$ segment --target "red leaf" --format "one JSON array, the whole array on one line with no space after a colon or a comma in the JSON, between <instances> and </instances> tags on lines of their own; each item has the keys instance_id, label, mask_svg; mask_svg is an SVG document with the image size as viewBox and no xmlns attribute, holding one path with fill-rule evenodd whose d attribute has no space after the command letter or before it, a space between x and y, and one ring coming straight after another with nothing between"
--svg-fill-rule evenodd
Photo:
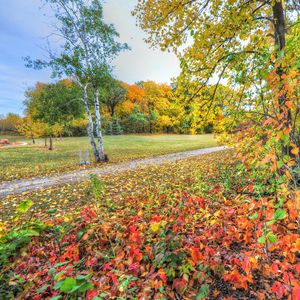
<instances>
[{"instance_id":1,"label":"red leaf","mask_svg":"<svg viewBox=\"0 0 300 300\"><path fill-rule=\"evenodd\" d=\"M254 192L254 185L252 184L251 183L248 187L249 192L252 193Z\"/></svg>"},{"instance_id":2,"label":"red leaf","mask_svg":"<svg viewBox=\"0 0 300 300\"><path fill-rule=\"evenodd\" d=\"M175 279L172 286L173 289L176 289L177 292L181 294L183 291L187 283L184 279Z\"/></svg>"},{"instance_id":3,"label":"red leaf","mask_svg":"<svg viewBox=\"0 0 300 300\"><path fill-rule=\"evenodd\" d=\"M284 294L286 289L284 285L277 281L275 281L272 287L272 291L275 293L278 298L282 298Z\"/></svg>"}]
</instances>

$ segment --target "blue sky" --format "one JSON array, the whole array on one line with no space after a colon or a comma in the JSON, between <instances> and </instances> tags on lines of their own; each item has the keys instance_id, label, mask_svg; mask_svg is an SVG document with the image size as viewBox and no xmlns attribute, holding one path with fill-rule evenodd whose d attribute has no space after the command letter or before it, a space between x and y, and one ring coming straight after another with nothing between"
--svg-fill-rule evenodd
<instances>
[{"instance_id":1,"label":"blue sky","mask_svg":"<svg viewBox=\"0 0 300 300\"><path fill-rule=\"evenodd\" d=\"M23 58L28 55L34 58L43 58L46 54L42 47L45 45L45 39L51 32L51 24L54 20L50 17L51 13L42 8L42 0L10 0L8 1L0 1L0 115L4 115L10 112L22 114L24 108L22 103L24 99L24 93L27 88L34 85L37 81L48 82L52 80L50 70L37 71L25 68ZM148 45L144 43L143 38L145 37L143 32L135 26L135 20L130 14L137 0L105 0L104 7L105 20L109 23L113 23L120 34L121 41L126 42L131 46L132 50L127 52L121 53L114 63L115 67L114 74L119 79L131 83L141 80L154 80L158 82L170 82L171 77L179 75L179 64L177 59L173 54L167 53L163 53L158 50L149 49Z\"/></svg>"}]
</instances>

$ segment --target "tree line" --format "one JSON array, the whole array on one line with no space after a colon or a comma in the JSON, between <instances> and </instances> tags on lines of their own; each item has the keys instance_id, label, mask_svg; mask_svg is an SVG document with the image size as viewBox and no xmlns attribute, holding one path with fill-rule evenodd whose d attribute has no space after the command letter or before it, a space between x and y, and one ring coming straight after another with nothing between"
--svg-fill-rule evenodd
<instances>
[{"instance_id":1,"label":"tree line","mask_svg":"<svg viewBox=\"0 0 300 300\"><path fill-rule=\"evenodd\" d=\"M180 103L176 90L169 85L157 83L153 81L139 82L135 84L130 84L108 77L99 90L100 108L102 119L102 130L107 135L150 133L174 133L178 134L211 133L213 128L211 123L195 130L185 109ZM36 138L50 138L50 148L52 148L52 137L85 136L88 120L81 97L80 87L73 80L65 79L49 84L39 82L25 92L25 113L24 117L11 113L0 118L0 127L2 132L17 134L31 138L34 144ZM95 111L91 108L91 115L95 116Z\"/></svg>"}]
</instances>

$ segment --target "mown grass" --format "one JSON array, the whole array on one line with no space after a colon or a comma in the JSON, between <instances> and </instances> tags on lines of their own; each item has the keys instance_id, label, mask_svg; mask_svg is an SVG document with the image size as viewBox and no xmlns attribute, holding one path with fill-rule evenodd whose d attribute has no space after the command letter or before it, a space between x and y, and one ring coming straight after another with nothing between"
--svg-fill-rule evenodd
<instances>
[{"instance_id":1,"label":"mown grass","mask_svg":"<svg viewBox=\"0 0 300 300\"><path fill-rule=\"evenodd\" d=\"M79 166L79 152L88 150L92 153L88 138L86 137L78 137L76 138L65 138L61 140L54 140L54 150L50 151L44 147L44 139L37 140L35 145L28 139L28 146L3 148L0 149L0 181L7 181L15 179L27 178L65 172L65 171L83 168ZM105 151L108 155L111 162L115 162L147 157L170 153L210 147L217 146L216 141L212 135L199 135L195 136L181 135L156 135L152 136L148 135L133 135L129 136L107 136L104 138L105 146ZM1 135L0 138L8 138Z\"/></svg>"}]
</instances>

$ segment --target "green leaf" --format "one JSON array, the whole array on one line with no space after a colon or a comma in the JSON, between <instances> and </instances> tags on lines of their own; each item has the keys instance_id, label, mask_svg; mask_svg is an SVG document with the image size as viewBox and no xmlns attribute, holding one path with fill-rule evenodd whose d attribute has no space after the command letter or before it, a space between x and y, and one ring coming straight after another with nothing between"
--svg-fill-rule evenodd
<instances>
[{"instance_id":1,"label":"green leaf","mask_svg":"<svg viewBox=\"0 0 300 300\"><path fill-rule=\"evenodd\" d=\"M60 295L50 298L50 300L57 300L63 298L61 297L63 296Z\"/></svg>"},{"instance_id":2,"label":"green leaf","mask_svg":"<svg viewBox=\"0 0 300 300\"><path fill-rule=\"evenodd\" d=\"M258 218L258 213L256 212L255 214L249 217L250 220L254 220Z\"/></svg>"},{"instance_id":3,"label":"green leaf","mask_svg":"<svg viewBox=\"0 0 300 300\"><path fill-rule=\"evenodd\" d=\"M266 221L266 225L272 225L277 221L275 220L271 220L267 222Z\"/></svg>"},{"instance_id":4,"label":"green leaf","mask_svg":"<svg viewBox=\"0 0 300 300\"><path fill-rule=\"evenodd\" d=\"M284 218L286 215L286 211L282 209L277 209L274 214L274 218L278 220L284 219Z\"/></svg>"},{"instance_id":5,"label":"green leaf","mask_svg":"<svg viewBox=\"0 0 300 300\"><path fill-rule=\"evenodd\" d=\"M278 240L277 239L276 235L272 234L274 233L269 233L267 236L269 242L274 243Z\"/></svg>"},{"instance_id":6,"label":"green leaf","mask_svg":"<svg viewBox=\"0 0 300 300\"><path fill-rule=\"evenodd\" d=\"M39 236L39 232L38 232L34 230L20 230L18 234L21 236Z\"/></svg>"},{"instance_id":7,"label":"green leaf","mask_svg":"<svg viewBox=\"0 0 300 300\"><path fill-rule=\"evenodd\" d=\"M54 267L58 267L66 265L70 263L69 261L64 261L66 262L61 262L54 265Z\"/></svg>"},{"instance_id":8,"label":"green leaf","mask_svg":"<svg viewBox=\"0 0 300 300\"><path fill-rule=\"evenodd\" d=\"M64 292L65 293L66 293L72 290L76 285L76 280L73 278L65 278L60 288L60 291Z\"/></svg>"},{"instance_id":9,"label":"green leaf","mask_svg":"<svg viewBox=\"0 0 300 300\"><path fill-rule=\"evenodd\" d=\"M207 284L203 284L205 285L202 285L200 289L200 293L198 294L196 298L197 300L202 299L203 299L208 295L209 289L209 285Z\"/></svg>"},{"instance_id":10,"label":"green leaf","mask_svg":"<svg viewBox=\"0 0 300 300\"><path fill-rule=\"evenodd\" d=\"M53 276L55 273L55 268L50 268L49 273L49 275Z\"/></svg>"},{"instance_id":11,"label":"green leaf","mask_svg":"<svg viewBox=\"0 0 300 300\"><path fill-rule=\"evenodd\" d=\"M21 213L25 213L33 206L34 202L30 200L25 200L17 206L16 210Z\"/></svg>"},{"instance_id":12,"label":"green leaf","mask_svg":"<svg viewBox=\"0 0 300 300\"><path fill-rule=\"evenodd\" d=\"M91 277L91 275L89 274L87 275L78 275L76 278L76 280L80 280L79 281L87 279Z\"/></svg>"},{"instance_id":13,"label":"green leaf","mask_svg":"<svg viewBox=\"0 0 300 300\"><path fill-rule=\"evenodd\" d=\"M260 243L265 243L266 239L266 238L267 237L263 236L257 239L259 240L256 240Z\"/></svg>"},{"instance_id":14,"label":"green leaf","mask_svg":"<svg viewBox=\"0 0 300 300\"><path fill-rule=\"evenodd\" d=\"M92 300L104 300L102 299L106 297L109 295L105 293L101 293L100 295L93 298Z\"/></svg>"},{"instance_id":15,"label":"green leaf","mask_svg":"<svg viewBox=\"0 0 300 300\"><path fill-rule=\"evenodd\" d=\"M61 287L63 283L63 280L61 280L55 284L53 288L55 289L53 290L59 290Z\"/></svg>"},{"instance_id":16,"label":"green leaf","mask_svg":"<svg viewBox=\"0 0 300 300\"><path fill-rule=\"evenodd\" d=\"M285 163L282 161L277 161L277 166L278 168L282 168L283 167Z\"/></svg>"},{"instance_id":17,"label":"green leaf","mask_svg":"<svg viewBox=\"0 0 300 300\"><path fill-rule=\"evenodd\" d=\"M37 291L38 295L39 294L46 290L46 289L51 285L47 284L45 285L41 288L38 290Z\"/></svg>"},{"instance_id":18,"label":"green leaf","mask_svg":"<svg viewBox=\"0 0 300 300\"><path fill-rule=\"evenodd\" d=\"M85 282L80 285L75 286L70 292L71 293L73 293L77 291L82 293L92 289L94 288L94 285L92 283L88 282Z\"/></svg>"}]
</instances>

